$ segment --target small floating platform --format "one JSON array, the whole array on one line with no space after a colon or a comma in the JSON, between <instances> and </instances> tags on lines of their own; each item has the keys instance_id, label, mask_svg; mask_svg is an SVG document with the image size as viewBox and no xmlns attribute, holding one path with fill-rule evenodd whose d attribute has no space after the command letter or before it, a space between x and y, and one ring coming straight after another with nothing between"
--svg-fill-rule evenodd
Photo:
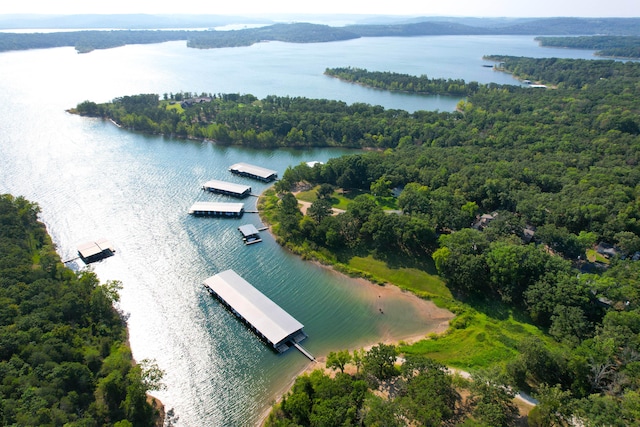
<instances>
[{"instance_id":1,"label":"small floating platform","mask_svg":"<svg viewBox=\"0 0 640 427\"><path fill-rule=\"evenodd\" d=\"M92 263L111 256L115 254L115 250L109 241L103 237L94 241L85 242L77 247L78 253L81 260L86 264Z\"/></svg>"},{"instance_id":2,"label":"small floating platform","mask_svg":"<svg viewBox=\"0 0 640 427\"><path fill-rule=\"evenodd\" d=\"M234 217L241 217L244 212L244 203L233 203L211 202L195 202L189 210L189 214L199 216L211 216Z\"/></svg>"},{"instance_id":3,"label":"small floating platform","mask_svg":"<svg viewBox=\"0 0 640 427\"><path fill-rule=\"evenodd\" d=\"M234 197L241 198L247 197L251 192L251 187L246 185L238 184L223 181L213 180L209 180L201 187L205 190L215 193L227 195Z\"/></svg>"},{"instance_id":4,"label":"small floating platform","mask_svg":"<svg viewBox=\"0 0 640 427\"><path fill-rule=\"evenodd\" d=\"M260 180L266 182L274 181L277 177L277 171L264 168L257 166L252 165L245 163L237 163L229 167L229 171L233 173L238 175Z\"/></svg>"},{"instance_id":5,"label":"small floating platform","mask_svg":"<svg viewBox=\"0 0 640 427\"><path fill-rule=\"evenodd\" d=\"M227 270L206 279L203 284L209 293L216 298L253 331L258 336L272 347L277 353L282 353L306 338L306 334L303 330L303 325L270 299L232 270Z\"/></svg>"},{"instance_id":6,"label":"small floating platform","mask_svg":"<svg viewBox=\"0 0 640 427\"><path fill-rule=\"evenodd\" d=\"M262 240L259 235L259 230L252 224L248 224L238 227L238 229L243 236L243 240L247 246L249 245L261 242Z\"/></svg>"}]
</instances>

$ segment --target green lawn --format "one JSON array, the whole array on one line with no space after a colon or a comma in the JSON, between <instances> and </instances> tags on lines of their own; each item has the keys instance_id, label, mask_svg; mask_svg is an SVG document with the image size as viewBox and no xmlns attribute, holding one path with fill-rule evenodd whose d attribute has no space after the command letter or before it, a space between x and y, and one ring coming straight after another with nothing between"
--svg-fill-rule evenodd
<instances>
[{"instance_id":1,"label":"green lawn","mask_svg":"<svg viewBox=\"0 0 640 427\"><path fill-rule=\"evenodd\" d=\"M313 202L317 199L317 197L316 193L319 187L320 186L316 186L311 189L306 191L302 191L296 194L296 197L298 200L312 203Z\"/></svg>"},{"instance_id":2,"label":"green lawn","mask_svg":"<svg viewBox=\"0 0 640 427\"><path fill-rule=\"evenodd\" d=\"M349 267L368 272L385 282L391 283L399 287L413 292L419 295L423 295L433 298L440 298L451 299L452 295L439 276L417 268L403 267L389 267L387 263L381 260L374 259L371 255L366 257L352 257L348 263Z\"/></svg>"},{"instance_id":3,"label":"green lawn","mask_svg":"<svg viewBox=\"0 0 640 427\"><path fill-rule=\"evenodd\" d=\"M179 102L174 102L173 104L168 101L162 101L162 103L164 103L166 109L168 110L173 109L177 111L180 114L184 113L184 110Z\"/></svg>"},{"instance_id":4,"label":"green lawn","mask_svg":"<svg viewBox=\"0 0 640 427\"><path fill-rule=\"evenodd\" d=\"M586 250L587 260L590 262L600 262L605 264L609 264L610 260L605 257L597 252L596 250L592 249L588 249Z\"/></svg>"},{"instance_id":5,"label":"green lawn","mask_svg":"<svg viewBox=\"0 0 640 427\"><path fill-rule=\"evenodd\" d=\"M352 257L348 263L348 267L370 273L379 281L390 283L424 297L428 297L438 304L456 312L457 316L451 322L451 326L446 334L439 336L435 335L411 345L400 345L400 352L407 354L424 354L447 365L466 370L471 370L509 361L516 357L518 353L517 346L520 341L529 336L536 336L553 345L538 328L530 324L516 320L508 307L500 302L492 301L473 302L473 306L455 300L441 278L435 274L435 268L430 264L418 268L408 267L390 267L386 262L369 257Z\"/></svg>"},{"instance_id":6,"label":"green lawn","mask_svg":"<svg viewBox=\"0 0 640 427\"><path fill-rule=\"evenodd\" d=\"M466 370L482 368L497 364L504 364L517 356L518 352L517 347L519 342L525 338L535 335L549 344L549 339L535 326L515 320L511 316L503 320L497 319L469 308L465 308L463 312L451 321L451 326L448 332L439 336L435 335L409 346L405 345L400 346L400 351L406 354L422 354L451 366Z\"/></svg>"},{"instance_id":7,"label":"green lawn","mask_svg":"<svg viewBox=\"0 0 640 427\"><path fill-rule=\"evenodd\" d=\"M364 256L345 254L342 263L338 261L341 255L320 251L309 257L325 255L326 261L347 274L360 275L376 283L390 283L424 298L429 298L439 306L449 309L456 314L447 332L441 335L434 335L411 345L399 344L400 352L406 354L423 354L450 366L466 370L472 370L508 362L518 355L518 343L527 337L536 336L544 341L551 347L560 345L552 340L536 327L527 322L524 315L515 312L502 302L494 300L487 300L463 302L455 299L444 282L437 274L432 260L428 257L418 265L412 265L402 257L385 260L375 259L372 255ZM271 189L265 195L271 196L261 198L263 204L260 208L263 216L275 208L275 195ZM346 207L355 196L354 193L344 194L334 193L334 198L340 201L335 207ZM316 198L316 188L297 194L299 200L313 202ZM300 248L302 257L310 255Z\"/></svg>"},{"instance_id":8,"label":"green lawn","mask_svg":"<svg viewBox=\"0 0 640 427\"><path fill-rule=\"evenodd\" d=\"M351 190L347 191L337 190L331 195L332 206L338 209L345 210L355 197L364 194L375 200L379 206L380 206L385 210L397 210L397 198L393 197L375 197L364 191L360 190ZM309 190L300 192L301 193L296 194L297 199L303 201L313 203L317 198L316 193L319 187L317 186Z\"/></svg>"}]
</instances>

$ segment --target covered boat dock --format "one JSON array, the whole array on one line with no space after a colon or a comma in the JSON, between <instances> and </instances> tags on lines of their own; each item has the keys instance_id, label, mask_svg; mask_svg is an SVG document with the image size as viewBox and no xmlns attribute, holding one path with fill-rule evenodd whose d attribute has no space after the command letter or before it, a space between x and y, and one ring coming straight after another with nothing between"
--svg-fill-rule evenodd
<instances>
[{"instance_id":1,"label":"covered boat dock","mask_svg":"<svg viewBox=\"0 0 640 427\"><path fill-rule=\"evenodd\" d=\"M253 331L257 335L271 346L276 352L283 353L292 346L303 348L297 344L308 336L303 330L303 325L270 299L232 270L227 270L206 279L203 284L210 294L214 296ZM303 353L312 360L315 360L311 354L305 351Z\"/></svg>"},{"instance_id":2,"label":"covered boat dock","mask_svg":"<svg viewBox=\"0 0 640 427\"><path fill-rule=\"evenodd\" d=\"M111 244L110 241L104 238L101 238L94 241L85 242L77 247L78 253L83 262L87 264L112 256L115 252L115 250Z\"/></svg>"},{"instance_id":3,"label":"covered boat dock","mask_svg":"<svg viewBox=\"0 0 640 427\"><path fill-rule=\"evenodd\" d=\"M267 182L274 181L277 177L277 171L264 168L257 166L252 165L245 163L237 163L229 167L229 171L233 173L238 175L260 180Z\"/></svg>"},{"instance_id":4,"label":"covered boat dock","mask_svg":"<svg viewBox=\"0 0 640 427\"><path fill-rule=\"evenodd\" d=\"M210 202L195 202L189 210L189 214L201 216L212 216L235 217L239 217L243 215L244 211L244 203L232 203Z\"/></svg>"},{"instance_id":5,"label":"covered boat dock","mask_svg":"<svg viewBox=\"0 0 640 427\"><path fill-rule=\"evenodd\" d=\"M215 180L210 180L205 183L202 188L205 190L215 193L227 195L240 198L243 198L251 194L251 187L246 185L232 183L223 181Z\"/></svg>"},{"instance_id":6,"label":"covered boat dock","mask_svg":"<svg viewBox=\"0 0 640 427\"><path fill-rule=\"evenodd\" d=\"M261 242L263 240L259 236L259 230L252 224L246 224L237 228L243 236L243 239L246 245L248 245Z\"/></svg>"}]
</instances>

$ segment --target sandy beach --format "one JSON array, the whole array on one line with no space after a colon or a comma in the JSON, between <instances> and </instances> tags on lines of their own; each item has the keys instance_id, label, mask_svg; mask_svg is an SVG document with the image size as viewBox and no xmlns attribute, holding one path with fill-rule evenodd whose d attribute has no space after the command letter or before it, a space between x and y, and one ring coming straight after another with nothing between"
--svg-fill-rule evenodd
<instances>
[{"instance_id":1,"label":"sandy beach","mask_svg":"<svg viewBox=\"0 0 640 427\"><path fill-rule=\"evenodd\" d=\"M360 348L367 350L380 343L395 344L402 342L409 344L425 339L430 333L442 333L446 331L450 321L455 315L448 310L437 307L433 302L422 299L411 293L389 284L382 286L372 283L365 279L359 278L349 278L349 283L353 285L365 300L381 315L393 315L395 310L409 310L424 324L424 328L418 332L410 335L396 333L388 329L381 330L377 339L348 349L352 351ZM274 401L279 402L284 394L288 392L298 376L309 373L317 369L322 369L330 373L334 373L325 367L327 354L315 354L316 362L310 362L293 377L287 385L274 396ZM258 425L262 427L271 410L269 407L261 416ZM314 263L330 270L333 274L346 276L328 266L315 262ZM344 372L355 374L355 367L348 365ZM332 351L344 350L344 348L337 348Z\"/></svg>"},{"instance_id":2,"label":"sandy beach","mask_svg":"<svg viewBox=\"0 0 640 427\"><path fill-rule=\"evenodd\" d=\"M376 315L392 317L402 314L411 313L412 317L425 327L410 334L397 331L392 328L385 327L383 322L376 339L356 345L348 350L352 351L360 348L367 350L380 343L391 344L397 344L401 342L409 344L425 339L430 334L434 333L438 334L446 331L450 321L455 315L448 310L438 307L431 301L423 299L410 292L401 289L391 284L379 285L362 278L351 278L335 270L330 266L314 261L310 261L317 265L327 269L333 274L348 278L348 284L352 285L362 299L369 304L371 312ZM297 373L286 386L274 396L274 402L280 401L283 395L288 392L298 376L311 372L316 369L325 369L326 354L315 354L316 362L311 362ZM272 408L268 408L261 416L258 425L262 427ZM331 351L345 350L343 348L336 348Z\"/></svg>"},{"instance_id":3,"label":"sandy beach","mask_svg":"<svg viewBox=\"0 0 640 427\"><path fill-rule=\"evenodd\" d=\"M428 335L434 333L438 334L446 331L450 321L455 315L448 310L438 307L431 301L423 299L392 284L379 285L362 278L351 278L342 273L335 270L332 266L323 264L316 261L309 261L328 270L333 274L348 278L347 283L354 288L359 295L370 307L371 312L375 315L392 317L411 313L412 318L425 327L409 334L385 327L383 321L376 339L369 342L359 343L348 350L352 351L361 348L367 350L380 343L391 344L397 344L401 342L409 344L425 339ZM274 401L280 401L283 395L288 392L298 376L311 372L316 369L325 369L326 354L315 354L316 362L311 362L304 368L274 397ZM271 410L269 407L260 418L258 426L262 426ZM298 201L304 215L310 203ZM275 237L269 225L268 232ZM344 350L344 348L337 348L332 351Z\"/></svg>"}]
</instances>

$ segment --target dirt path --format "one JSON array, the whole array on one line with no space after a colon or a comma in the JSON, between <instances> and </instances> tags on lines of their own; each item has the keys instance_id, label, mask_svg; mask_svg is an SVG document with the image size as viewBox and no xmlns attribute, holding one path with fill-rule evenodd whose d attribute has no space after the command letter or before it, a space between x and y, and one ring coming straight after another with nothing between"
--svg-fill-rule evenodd
<instances>
[{"instance_id":1,"label":"dirt path","mask_svg":"<svg viewBox=\"0 0 640 427\"><path fill-rule=\"evenodd\" d=\"M306 215L308 209L311 205L311 203L309 202L298 200L298 204L303 215ZM346 211L345 210L334 208L332 208L332 212L333 211L332 215L336 215L340 213L344 213Z\"/></svg>"}]
</instances>

